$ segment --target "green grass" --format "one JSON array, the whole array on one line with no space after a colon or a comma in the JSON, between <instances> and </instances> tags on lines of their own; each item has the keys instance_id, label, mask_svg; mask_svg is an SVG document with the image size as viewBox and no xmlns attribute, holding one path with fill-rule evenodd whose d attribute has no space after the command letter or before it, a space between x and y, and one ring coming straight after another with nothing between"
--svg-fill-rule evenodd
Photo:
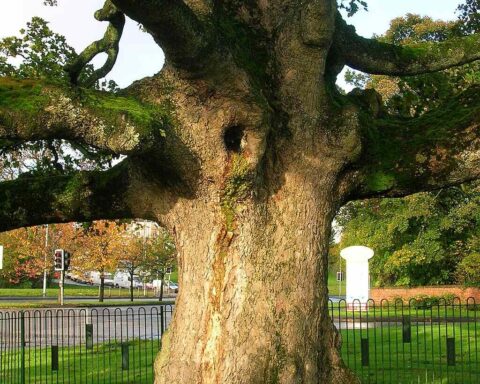
<instances>
[{"instance_id":1,"label":"green grass","mask_svg":"<svg viewBox=\"0 0 480 384\"><path fill-rule=\"evenodd\" d=\"M24 296L41 297L43 292L41 288L0 288L0 297L20 297ZM82 297L83 296L98 296L99 292L99 286L65 286L64 292L66 296ZM129 297L129 289L125 288L119 288L105 287L105 298L116 297ZM58 287L54 287L50 288L47 288L47 297L57 297L59 291ZM143 297L143 289L134 289L134 297ZM155 297L156 295L153 290L147 290L147 297Z\"/></svg>"},{"instance_id":2,"label":"green grass","mask_svg":"<svg viewBox=\"0 0 480 384\"><path fill-rule=\"evenodd\" d=\"M471 321L473 322L480 321L480 306L466 305L464 303L460 306L444 305L435 306L425 309L409 307L407 304L403 306L400 304L396 306L391 304L383 307L379 306L371 307L367 310L355 311L347 310L346 303L343 301L339 303L330 303L329 309L331 317L335 319L346 319L353 321L401 321L404 316L409 316L413 319L417 319L420 321L456 321Z\"/></svg>"},{"instance_id":3,"label":"green grass","mask_svg":"<svg viewBox=\"0 0 480 384\"><path fill-rule=\"evenodd\" d=\"M476 347L477 341L480 331L480 326L473 323L461 324L421 324L417 326L412 322L411 343L403 343L401 326L386 326L365 330L341 330L342 340L342 356L346 364L362 379L362 383L385 383L408 384L412 383L451 384L472 384L480 382L480 366L478 353ZM447 366L447 360L446 341L447 337L455 337L455 354L456 362L455 366ZM361 357L361 338L368 339L369 345L369 366L362 366Z\"/></svg>"},{"instance_id":4,"label":"green grass","mask_svg":"<svg viewBox=\"0 0 480 384\"><path fill-rule=\"evenodd\" d=\"M25 383L45 384L56 383L77 383L99 384L110 383L149 384L153 383L153 362L160 347L160 342L156 340L128 341L128 370L122 369L122 345L118 342L113 341L94 345L92 350L84 347L66 347L58 349L58 371L52 371L52 348L27 348L25 358ZM0 383L20 383L21 353L17 350L10 352L1 350L0 371Z\"/></svg>"},{"instance_id":5,"label":"green grass","mask_svg":"<svg viewBox=\"0 0 480 384\"><path fill-rule=\"evenodd\" d=\"M328 277L328 291L330 296L345 296L346 292L346 282L344 281L339 284L340 283L336 281L336 273L334 272L329 272Z\"/></svg>"},{"instance_id":6,"label":"green grass","mask_svg":"<svg viewBox=\"0 0 480 384\"><path fill-rule=\"evenodd\" d=\"M41 288L0 288L0 297L11 297L32 296L36 296L41 297L43 292ZM72 296L93 296L98 295L98 287L65 286L65 295ZM47 297L54 297L58 296L58 288L47 288Z\"/></svg>"},{"instance_id":7,"label":"green grass","mask_svg":"<svg viewBox=\"0 0 480 384\"><path fill-rule=\"evenodd\" d=\"M110 300L101 303L97 300L90 300L88 301L66 301L64 307L68 308L103 307L118 307L141 306L165 304L171 305L173 301L163 301L161 302L153 300L135 300L132 302L128 301ZM26 309L49 308L61 308L57 302L48 301L26 302L2 302L0 304L0 309L3 310Z\"/></svg>"},{"instance_id":8,"label":"green grass","mask_svg":"<svg viewBox=\"0 0 480 384\"><path fill-rule=\"evenodd\" d=\"M178 283L178 270L174 270L171 274L170 278L172 282L177 283Z\"/></svg>"}]
</instances>

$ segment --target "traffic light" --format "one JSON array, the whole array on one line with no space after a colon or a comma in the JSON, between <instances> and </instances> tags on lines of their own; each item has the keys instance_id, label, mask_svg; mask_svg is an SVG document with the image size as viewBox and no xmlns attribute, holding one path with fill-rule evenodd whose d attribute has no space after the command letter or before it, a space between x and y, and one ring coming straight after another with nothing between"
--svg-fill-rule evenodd
<instances>
[{"instance_id":1,"label":"traffic light","mask_svg":"<svg viewBox=\"0 0 480 384\"><path fill-rule=\"evenodd\" d=\"M67 271L68 269L69 268L71 255L70 252L66 251L64 251L64 271Z\"/></svg>"},{"instance_id":2,"label":"traffic light","mask_svg":"<svg viewBox=\"0 0 480 384\"><path fill-rule=\"evenodd\" d=\"M65 251L62 249L56 249L54 253L54 270L57 271L63 271L64 269L64 263Z\"/></svg>"}]
</instances>

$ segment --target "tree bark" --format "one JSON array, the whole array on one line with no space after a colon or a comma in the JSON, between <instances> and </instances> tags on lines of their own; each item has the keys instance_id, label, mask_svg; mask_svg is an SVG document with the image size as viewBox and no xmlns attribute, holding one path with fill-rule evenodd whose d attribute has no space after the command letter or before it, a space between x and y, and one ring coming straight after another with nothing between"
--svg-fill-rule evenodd
<instances>
[{"instance_id":1,"label":"tree bark","mask_svg":"<svg viewBox=\"0 0 480 384\"><path fill-rule=\"evenodd\" d=\"M161 281L160 285L159 300L161 303L163 300L163 295L164 279L164 275L165 274L161 273Z\"/></svg>"},{"instance_id":2,"label":"tree bark","mask_svg":"<svg viewBox=\"0 0 480 384\"><path fill-rule=\"evenodd\" d=\"M105 287L104 280L104 276L103 272L101 272L100 277L100 287L99 298L99 302L103 302L105 294L104 296Z\"/></svg>"},{"instance_id":3,"label":"tree bark","mask_svg":"<svg viewBox=\"0 0 480 384\"><path fill-rule=\"evenodd\" d=\"M129 273L130 277L130 301L133 302L134 300L134 283L133 278L134 274L133 273Z\"/></svg>"},{"instance_id":4,"label":"tree bark","mask_svg":"<svg viewBox=\"0 0 480 384\"><path fill-rule=\"evenodd\" d=\"M187 224L180 216L175 227L180 262L179 283L182 288L177 298L175 315L156 363L156 384L171 383L355 383L354 379L344 367L338 355L339 338L328 315L327 287L327 247L330 234L330 221L337 207L332 198L335 187L334 179L313 180L306 175L291 175L281 189L261 203L246 204L233 227L227 229L222 211L209 203L196 202Z\"/></svg>"}]
</instances>

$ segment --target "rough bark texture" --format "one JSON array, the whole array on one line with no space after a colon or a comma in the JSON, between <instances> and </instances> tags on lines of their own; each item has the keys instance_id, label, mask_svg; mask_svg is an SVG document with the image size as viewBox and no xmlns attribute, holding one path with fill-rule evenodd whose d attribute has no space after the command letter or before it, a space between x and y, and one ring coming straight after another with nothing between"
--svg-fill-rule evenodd
<instances>
[{"instance_id":1,"label":"rough bark texture","mask_svg":"<svg viewBox=\"0 0 480 384\"><path fill-rule=\"evenodd\" d=\"M64 131L52 122L56 116L48 111L49 100L30 110L30 116L40 116L55 129L42 131L34 123L30 132L25 119L5 102L0 104L0 134L10 141L67 131L70 139L89 140L87 144L129 155L121 188L111 189L107 172L101 189L84 182L75 190L87 193L88 209L63 210L61 216L50 215L48 206L41 215L27 214L33 224L62 220L122 216L154 219L172 231L178 249L180 289L174 318L156 362L156 384L193 383L263 384L268 383L352 383L357 382L338 357L340 341L327 314L327 251L331 221L338 207L348 199L382 194L398 195L460 182L480 176L476 134L478 97L460 100L449 107L462 112L442 126L440 139L455 136L452 145L441 139L442 150L435 152L439 137L435 133L442 111L415 121L399 121L383 114L377 95L370 93L340 95L335 86L336 76L348 61L377 72L375 54L383 58L393 72L407 64L414 73L438 69L428 60L435 56L423 55L418 59L392 54L392 46L380 46L347 32L338 17L335 0L291 0L247 1L167 0L111 0L119 10L143 24L165 50L168 62L158 75L133 84L123 95L122 103L107 103L119 121L129 121L135 145L111 145L108 138L124 137L126 124L102 131L103 135L89 135L96 121L83 97L70 99L82 118L77 131L74 124L67 124ZM8 193L1 189L3 229L30 224L29 220L16 221L15 199ZM475 38L456 41L457 50L466 50L441 67L457 65L477 58ZM399 162L382 146L392 143ZM115 197L112 201L96 204L106 195ZM452 159L447 166L435 166L447 158ZM475 138L466 144L465 133Z\"/></svg>"}]
</instances>

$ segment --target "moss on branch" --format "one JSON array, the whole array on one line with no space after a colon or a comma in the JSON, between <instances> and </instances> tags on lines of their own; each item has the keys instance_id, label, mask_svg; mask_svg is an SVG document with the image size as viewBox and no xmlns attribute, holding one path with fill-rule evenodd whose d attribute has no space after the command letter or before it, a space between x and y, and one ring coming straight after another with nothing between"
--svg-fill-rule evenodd
<instances>
[{"instance_id":1,"label":"moss on branch","mask_svg":"<svg viewBox=\"0 0 480 384\"><path fill-rule=\"evenodd\" d=\"M399 76L415 75L434 72L449 68L466 64L480 59L480 34L476 34L459 38L454 38L441 42L429 42L406 45L397 45L381 42L375 39L368 39L357 35L354 28L350 26L338 15L337 20L337 29L334 44L335 51L343 58L345 64L355 69L371 74L377 74Z\"/></svg>"},{"instance_id":2,"label":"moss on branch","mask_svg":"<svg viewBox=\"0 0 480 384\"><path fill-rule=\"evenodd\" d=\"M370 116L364 115L362 119L364 130L364 152L361 158L363 183L361 196L379 195L396 196L442 187L467 181L480 176L480 140L477 135L480 124L480 93L477 86L452 99L440 108L413 119L391 117L372 120Z\"/></svg>"},{"instance_id":3,"label":"moss on branch","mask_svg":"<svg viewBox=\"0 0 480 384\"><path fill-rule=\"evenodd\" d=\"M50 223L77 221L88 221L99 219L127 218L132 216L131 210L127 202L127 195L129 184L128 164L122 163L107 171L101 172L79 172L71 175L47 177L21 177L15 180L0 183L0 231L8 230L21 227Z\"/></svg>"},{"instance_id":4,"label":"moss on branch","mask_svg":"<svg viewBox=\"0 0 480 384\"><path fill-rule=\"evenodd\" d=\"M121 96L99 91L78 89L40 81L22 80L14 80L10 78L0 78L0 137L4 139L15 139L27 141L56 138L83 142L90 145L116 153L130 153L145 150L152 146L160 137L165 136L167 127L171 124L170 109L141 103L133 97Z\"/></svg>"}]
</instances>

